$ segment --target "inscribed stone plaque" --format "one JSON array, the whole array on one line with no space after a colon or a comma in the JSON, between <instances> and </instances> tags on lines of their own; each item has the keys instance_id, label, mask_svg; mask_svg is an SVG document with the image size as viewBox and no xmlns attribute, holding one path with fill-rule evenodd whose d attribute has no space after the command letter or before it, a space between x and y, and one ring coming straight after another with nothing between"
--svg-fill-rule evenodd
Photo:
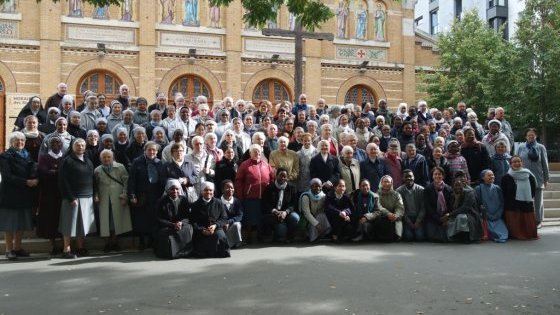
<instances>
[{"instance_id":1,"label":"inscribed stone plaque","mask_svg":"<svg viewBox=\"0 0 560 315\"><path fill-rule=\"evenodd\" d=\"M18 36L18 22L14 21L0 20L0 38L17 38Z\"/></svg>"},{"instance_id":2,"label":"inscribed stone plaque","mask_svg":"<svg viewBox=\"0 0 560 315\"><path fill-rule=\"evenodd\" d=\"M208 36L202 35L184 34L178 33L160 32L160 45L165 46L174 46L194 48L199 48L217 50L222 50L221 36Z\"/></svg>"},{"instance_id":3,"label":"inscribed stone plaque","mask_svg":"<svg viewBox=\"0 0 560 315\"><path fill-rule=\"evenodd\" d=\"M265 40L255 39L245 39L245 51L259 52L276 53L290 54L294 54L295 50L295 43L292 41Z\"/></svg>"},{"instance_id":4,"label":"inscribed stone plaque","mask_svg":"<svg viewBox=\"0 0 560 315\"><path fill-rule=\"evenodd\" d=\"M82 40L98 42L106 42L125 43L134 44L135 40L135 30L127 29L104 28L100 27L76 26L72 25L68 25L66 35L67 39L76 40Z\"/></svg>"}]
</instances>

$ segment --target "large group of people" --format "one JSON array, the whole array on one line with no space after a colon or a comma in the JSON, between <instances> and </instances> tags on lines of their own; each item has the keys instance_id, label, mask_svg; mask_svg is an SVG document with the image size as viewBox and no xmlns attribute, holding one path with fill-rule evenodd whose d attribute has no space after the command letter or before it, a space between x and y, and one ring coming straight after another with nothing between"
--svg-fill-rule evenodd
<instances>
[{"instance_id":1,"label":"large group of people","mask_svg":"<svg viewBox=\"0 0 560 315\"><path fill-rule=\"evenodd\" d=\"M257 104L228 97L210 107L204 95L188 100L178 92L171 101L161 92L150 106L146 98L129 96L126 84L120 87L118 97L108 105L106 95L85 91L82 105L66 94L66 85L60 82L57 92L44 103L39 97L32 97L18 116L6 151L0 155L0 230L5 232L7 259L16 259L30 255L22 246L22 232L34 229L38 237L50 239L53 254L68 258L89 255L83 239L93 232L106 239L105 252L120 250L119 235L135 235L139 249L152 247L157 256L167 258L192 257L230 257L230 250L246 244L270 240L280 242L330 240L334 242L395 241L476 242L483 240L536 239L543 220L543 191L549 180L547 150L537 140L537 130L526 130L524 143L515 146L512 128L500 107L491 109L480 123L476 113L461 102L454 108L429 108L424 100L412 106L402 102L393 113L386 102L337 105L327 105L324 99L308 105L306 94L300 95L295 104L264 101ZM60 237L63 247L57 246Z\"/></svg>"}]
</instances>

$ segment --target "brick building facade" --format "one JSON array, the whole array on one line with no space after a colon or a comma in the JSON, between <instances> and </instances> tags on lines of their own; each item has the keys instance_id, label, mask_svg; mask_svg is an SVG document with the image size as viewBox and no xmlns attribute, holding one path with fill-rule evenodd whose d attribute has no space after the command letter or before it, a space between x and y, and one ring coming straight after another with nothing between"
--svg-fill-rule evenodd
<instances>
[{"instance_id":1,"label":"brick building facade","mask_svg":"<svg viewBox=\"0 0 560 315\"><path fill-rule=\"evenodd\" d=\"M226 8L210 8L207 0L129 0L122 7L96 8L79 0L59 1L11 0L0 6L0 108L2 112L3 140L13 125L13 121L24 101L32 95L38 95L44 100L54 93L59 82L68 83L68 93L79 97L87 89L106 93L109 99L118 92L117 86L122 83L129 85L131 95L146 97L152 103L158 91L170 95L180 90L189 97L203 93L214 103L228 96L256 102L264 98L275 102L295 99L293 78L294 42L288 38L262 36L260 31L246 27L242 20L243 10L238 0ZM394 2L389 0L347 1L325 0L336 15L318 31L335 33L334 42L306 40L304 44L303 90L312 104L321 96L330 104L359 103L364 100L387 99L392 108L402 102L413 103L423 95L419 90L419 70L432 67L439 60L432 39L414 31L413 1ZM293 20L285 7L280 7L276 21L270 21L268 26L289 29L293 24ZM364 60L369 62L365 69L362 65ZM273 60L272 55L278 55L278 61ZM104 53L100 44L106 45Z\"/></svg>"}]
</instances>

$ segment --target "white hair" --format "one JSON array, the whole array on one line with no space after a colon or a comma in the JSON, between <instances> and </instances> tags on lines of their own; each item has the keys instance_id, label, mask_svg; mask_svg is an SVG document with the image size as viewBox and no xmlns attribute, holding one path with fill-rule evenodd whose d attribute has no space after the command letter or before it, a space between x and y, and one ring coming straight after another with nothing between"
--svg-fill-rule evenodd
<instances>
[{"instance_id":1,"label":"white hair","mask_svg":"<svg viewBox=\"0 0 560 315\"><path fill-rule=\"evenodd\" d=\"M353 148L347 145L343 147L341 151L342 154L345 154L347 152L351 152L353 155L354 151Z\"/></svg>"},{"instance_id":2,"label":"white hair","mask_svg":"<svg viewBox=\"0 0 560 315\"><path fill-rule=\"evenodd\" d=\"M251 139L253 143L255 142L257 137L259 138L266 139L266 137L263 132L255 132L252 137L252 139Z\"/></svg>"}]
</instances>

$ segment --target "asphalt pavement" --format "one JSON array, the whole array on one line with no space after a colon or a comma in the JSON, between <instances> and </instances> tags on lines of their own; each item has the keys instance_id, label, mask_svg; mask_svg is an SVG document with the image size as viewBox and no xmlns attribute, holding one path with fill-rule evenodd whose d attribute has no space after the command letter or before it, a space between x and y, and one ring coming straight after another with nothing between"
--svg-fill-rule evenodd
<instances>
[{"instance_id":1,"label":"asphalt pavement","mask_svg":"<svg viewBox=\"0 0 560 315\"><path fill-rule=\"evenodd\" d=\"M199 260L193 259L166 261L155 258L149 251L94 255L74 260L48 259L46 255L37 255L14 262L0 259L0 314L260 314L560 314L560 227L547 227L539 231L542 239L535 241L510 241L504 245L488 242L472 245L419 243L384 244L370 243L336 245L326 242L315 245L299 244L272 246L247 247L232 251L232 258Z\"/></svg>"}]
</instances>

